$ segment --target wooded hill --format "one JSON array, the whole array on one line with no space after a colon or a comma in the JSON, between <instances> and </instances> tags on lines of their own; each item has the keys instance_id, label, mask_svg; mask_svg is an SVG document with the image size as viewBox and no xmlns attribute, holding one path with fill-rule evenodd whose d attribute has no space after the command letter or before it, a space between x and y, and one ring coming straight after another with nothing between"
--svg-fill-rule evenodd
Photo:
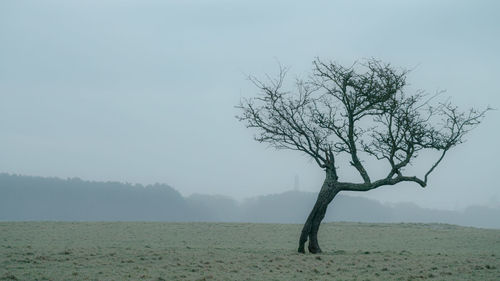
<instances>
[{"instance_id":1,"label":"wooded hill","mask_svg":"<svg viewBox=\"0 0 500 281\"><path fill-rule=\"evenodd\" d=\"M240 202L224 196L195 194L185 198L173 188L165 184L143 185L114 182L104 182L84 181L77 178L67 179L36 177L5 174L0 174L0 221L48 220L53 221L158 221L189 222L194 221L227 222L294 223L303 223L315 200L316 194L312 192L290 191L278 194L255 197ZM325 221L394 222L437 222L479 227L500 228L500 209L477 206L468 208L462 212L425 209L411 203L404 203L388 206L374 200L340 194L328 210Z\"/></svg>"}]
</instances>

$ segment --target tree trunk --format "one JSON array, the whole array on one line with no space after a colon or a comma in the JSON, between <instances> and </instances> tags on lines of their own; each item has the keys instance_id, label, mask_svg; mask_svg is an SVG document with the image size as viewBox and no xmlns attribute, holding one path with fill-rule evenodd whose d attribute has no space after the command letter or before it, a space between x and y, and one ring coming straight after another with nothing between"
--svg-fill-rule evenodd
<instances>
[{"instance_id":1,"label":"tree trunk","mask_svg":"<svg viewBox=\"0 0 500 281\"><path fill-rule=\"evenodd\" d=\"M327 208L329 204L340 190L336 186L337 181L337 177L328 173L322 187L318 195L316 202L305 223L303 227L299 241L299 245L298 252L305 253L305 243L309 237L309 242L308 249L311 254L320 253L321 249L318 242L317 236L320 224L324 217L326 213Z\"/></svg>"}]
</instances>

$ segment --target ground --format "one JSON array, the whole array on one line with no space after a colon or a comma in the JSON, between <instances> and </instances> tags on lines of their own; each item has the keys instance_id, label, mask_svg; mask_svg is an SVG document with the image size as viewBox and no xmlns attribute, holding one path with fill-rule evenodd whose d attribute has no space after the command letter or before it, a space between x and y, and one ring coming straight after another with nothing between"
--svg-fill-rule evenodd
<instances>
[{"instance_id":1,"label":"ground","mask_svg":"<svg viewBox=\"0 0 500 281\"><path fill-rule=\"evenodd\" d=\"M392 224L332 223L322 224L319 235L320 243L324 252L320 255L300 254L296 251L301 225L282 224L201 223L100 222L2 222L0 226L0 280L242 280L500 280L500 230L478 229L439 224Z\"/></svg>"}]
</instances>

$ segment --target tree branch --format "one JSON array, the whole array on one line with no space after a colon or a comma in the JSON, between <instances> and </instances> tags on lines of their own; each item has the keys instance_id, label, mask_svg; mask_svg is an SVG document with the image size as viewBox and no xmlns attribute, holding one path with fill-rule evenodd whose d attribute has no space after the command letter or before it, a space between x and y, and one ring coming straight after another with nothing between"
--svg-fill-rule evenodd
<instances>
[{"instance_id":1,"label":"tree branch","mask_svg":"<svg viewBox=\"0 0 500 281\"><path fill-rule=\"evenodd\" d=\"M339 177L335 164L335 157L344 153L349 154L351 166L356 168L364 183L340 183L344 190L365 191L385 185L393 185L403 181L414 182L425 188L429 176L441 162L448 150L464 141L464 136L481 122L489 108L481 111L474 109L463 112L449 102L433 105L429 104L437 95L429 97L421 90L412 95L405 93L407 71L398 69L374 59L344 67L334 62L326 62L316 59L313 63L312 76L307 81L297 80L295 84L296 91L283 91L287 69L281 66L277 78L267 77L268 81L264 82L252 76L249 78L259 91L260 95L249 99L242 99L238 107L242 114L236 117L248 127L257 129L256 141L267 143L278 149L287 149L300 151L313 158L318 165L337 181ZM410 165L422 150L431 150L440 152L440 156L425 174L423 180L416 176L405 175L405 168ZM362 152L371 157L389 162L390 168L386 177L372 182L360 158Z\"/></svg>"}]
</instances>

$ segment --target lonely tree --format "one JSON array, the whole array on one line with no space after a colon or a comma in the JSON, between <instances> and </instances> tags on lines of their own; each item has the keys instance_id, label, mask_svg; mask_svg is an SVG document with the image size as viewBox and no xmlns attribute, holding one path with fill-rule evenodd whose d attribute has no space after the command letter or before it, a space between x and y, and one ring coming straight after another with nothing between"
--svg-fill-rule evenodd
<instances>
[{"instance_id":1,"label":"lonely tree","mask_svg":"<svg viewBox=\"0 0 500 281\"><path fill-rule=\"evenodd\" d=\"M287 91L283 88L287 69L281 68L278 77L270 77L265 81L249 77L259 91L259 96L247 99L243 99L238 107L242 111L237 118L250 128L255 128L257 132L255 139L279 149L289 149L299 151L311 157L325 173L325 179L317 198L316 202L303 227L300 237L298 251L304 253L305 242L309 240L308 249L312 254L321 252L317 236L320 224L325 215L328 205L340 191L368 191L382 186L393 185L402 182L413 182L422 187L426 186L430 175L436 168L450 149L464 141L464 135L481 122L486 110L480 111L473 109L462 111L448 102L433 104L433 96L429 96L420 91L413 94L406 93L406 79L408 71L399 69L374 59L368 60L346 67L334 62L327 62L317 59L313 63L313 71L307 80L296 80L292 91ZM436 160L428 166L425 174L421 175L408 174L407 167L411 166L418 154L425 150L437 151ZM363 158L369 157L381 161L387 166L386 174L374 180L371 176ZM341 180L339 169L347 166L353 167L359 176L359 182L346 182Z\"/></svg>"}]
</instances>

